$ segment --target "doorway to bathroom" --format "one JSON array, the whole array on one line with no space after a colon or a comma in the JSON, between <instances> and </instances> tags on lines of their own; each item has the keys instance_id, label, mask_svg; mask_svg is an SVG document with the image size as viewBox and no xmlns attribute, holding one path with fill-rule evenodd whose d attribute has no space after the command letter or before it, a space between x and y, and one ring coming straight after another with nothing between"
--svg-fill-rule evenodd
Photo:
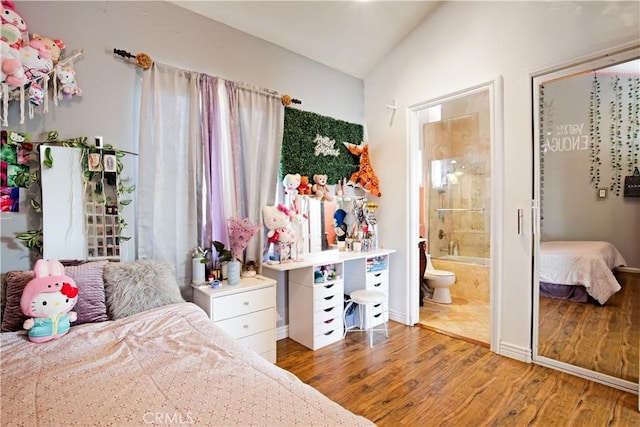
<instances>
[{"instance_id":1,"label":"doorway to bathroom","mask_svg":"<svg viewBox=\"0 0 640 427\"><path fill-rule=\"evenodd\" d=\"M418 182L417 231L419 242L416 248L419 254L418 283L419 325L432 330L489 347L492 341L492 314L491 305L492 283L492 258L495 254L494 239L491 232L495 219L492 213L492 194L497 194L494 173L496 161L494 150L495 129L494 122L495 107L494 102L496 81L432 101L415 108L418 152L415 176ZM437 277L455 277L455 282L445 290L435 290L442 285ZM434 291L450 293L450 304L434 296Z\"/></svg>"}]
</instances>

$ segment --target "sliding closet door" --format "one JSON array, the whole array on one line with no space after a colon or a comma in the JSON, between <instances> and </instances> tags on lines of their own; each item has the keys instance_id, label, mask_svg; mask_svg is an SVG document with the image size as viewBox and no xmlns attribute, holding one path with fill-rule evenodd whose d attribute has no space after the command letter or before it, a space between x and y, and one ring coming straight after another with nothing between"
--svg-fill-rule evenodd
<instances>
[{"instance_id":1,"label":"sliding closet door","mask_svg":"<svg viewBox=\"0 0 640 427\"><path fill-rule=\"evenodd\" d=\"M640 48L637 43L594 56L592 60L581 61L533 76L534 146L534 284L534 327L533 358L536 363L628 391L637 393L639 386L640 334L638 323L637 294L629 293L633 286L628 286L611 297L612 303L603 305L591 301L584 303L540 296L540 242L552 240L572 241L579 240L609 241L628 257L628 274L635 283L640 272L638 249L634 246L640 237L636 222L640 211L640 201L625 198L619 186L619 177L626 175L627 162L633 163L635 146L632 132L629 139L625 120L637 118L640 60ZM623 169L616 165L615 159L620 155Z\"/></svg>"}]
</instances>

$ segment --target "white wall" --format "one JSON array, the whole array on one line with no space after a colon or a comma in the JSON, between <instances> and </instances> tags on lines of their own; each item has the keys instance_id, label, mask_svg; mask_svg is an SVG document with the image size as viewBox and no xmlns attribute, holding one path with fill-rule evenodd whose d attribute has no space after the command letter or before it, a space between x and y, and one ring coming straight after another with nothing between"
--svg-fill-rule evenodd
<instances>
[{"instance_id":1,"label":"white wall","mask_svg":"<svg viewBox=\"0 0 640 427\"><path fill-rule=\"evenodd\" d=\"M114 47L134 53L145 52L157 61L180 68L203 72L231 80L244 82L289 94L303 102L299 108L354 123L363 123L363 82L289 51L163 1L125 2L86 1L82 2L17 2L15 6L27 22L30 31L65 41L68 56L75 50L84 49L84 57L75 62L78 84L83 90L83 96L57 106L50 105L50 112L44 116L36 108L36 117L20 125L17 105L11 105L9 129L30 132L35 141L46 136L46 131L57 130L62 138L102 135L105 143L124 150L135 150L138 134L138 110L137 95L140 86L142 70L112 54ZM24 213L16 214L2 214L2 252L1 271L32 268L28 252L23 244L15 239L15 235L33 227ZM135 259L135 248L132 240L123 252L124 259ZM131 208L127 221L133 229L136 222ZM125 171L132 171L135 165L125 163ZM24 203L20 209L28 210Z\"/></svg>"},{"instance_id":2,"label":"white wall","mask_svg":"<svg viewBox=\"0 0 640 427\"><path fill-rule=\"evenodd\" d=\"M410 159L407 123L407 107L495 79L499 76L504 77L504 133L503 222L498 229L504 249L500 277L501 319L499 352L524 360L530 357L531 342L532 280L532 240L529 234L517 235L516 211L523 207L525 215L525 230L531 230L532 164L532 114L531 75L552 66L563 64L577 57L640 38L639 2L446 2L441 4L427 20L404 40L365 80L365 112L372 162L381 182L383 197L380 202L381 240L385 246L399 250L392 258L390 308L396 319L409 319L408 284L409 256L417 256L416 248L411 247L407 236L409 215L407 201L410 197L407 172ZM392 126L389 125L390 111L385 107L396 98L399 106Z\"/></svg>"}]
</instances>

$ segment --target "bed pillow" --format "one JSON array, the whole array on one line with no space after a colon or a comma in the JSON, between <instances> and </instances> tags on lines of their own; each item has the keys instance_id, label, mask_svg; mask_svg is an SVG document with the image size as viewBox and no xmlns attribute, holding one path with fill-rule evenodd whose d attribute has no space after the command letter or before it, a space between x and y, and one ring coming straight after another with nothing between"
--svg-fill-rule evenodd
<instances>
[{"instance_id":1,"label":"bed pillow","mask_svg":"<svg viewBox=\"0 0 640 427\"><path fill-rule=\"evenodd\" d=\"M130 262L110 263L104 268L105 289L108 311L112 319L124 318L150 309L174 303L185 302L181 295L176 280L173 266L166 261L146 260L139 260Z\"/></svg>"},{"instance_id":2,"label":"bed pillow","mask_svg":"<svg viewBox=\"0 0 640 427\"><path fill-rule=\"evenodd\" d=\"M65 274L74 279L79 290L79 296L76 305L73 309L77 314L77 320L71 324L76 325L87 323L100 322L108 320L103 277L104 267L108 261L89 262L75 266L65 266ZM22 329L23 322L29 317L22 313L20 306L20 299L25 286L33 277L33 271L10 271L5 275L6 287L6 304L2 319L2 332L14 332Z\"/></svg>"},{"instance_id":3,"label":"bed pillow","mask_svg":"<svg viewBox=\"0 0 640 427\"><path fill-rule=\"evenodd\" d=\"M23 290L26 285L34 276L33 271L10 271L5 274L6 292L6 303L3 314L1 329L2 332L14 332L23 329L22 324L28 317L22 313L20 306L20 301Z\"/></svg>"},{"instance_id":4,"label":"bed pillow","mask_svg":"<svg viewBox=\"0 0 640 427\"><path fill-rule=\"evenodd\" d=\"M77 313L77 319L73 324L93 323L109 320L107 312L103 275L105 266L109 261L96 261L82 264L75 266L65 266L65 273L73 279L78 287L79 291L79 298L73 310Z\"/></svg>"}]
</instances>

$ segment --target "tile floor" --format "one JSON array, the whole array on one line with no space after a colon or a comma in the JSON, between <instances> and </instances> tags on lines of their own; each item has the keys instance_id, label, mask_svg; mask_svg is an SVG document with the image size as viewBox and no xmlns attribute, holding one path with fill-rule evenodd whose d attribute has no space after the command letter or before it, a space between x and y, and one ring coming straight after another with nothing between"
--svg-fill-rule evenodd
<instances>
[{"instance_id":1,"label":"tile floor","mask_svg":"<svg viewBox=\"0 0 640 427\"><path fill-rule=\"evenodd\" d=\"M488 346L490 342L490 329L489 320L490 308L488 302L459 297L452 295L452 304L442 304L430 301L427 299L424 300L424 306L420 308L420 325L432 330L463 339Z\"/></svg>"}]
</instances>

